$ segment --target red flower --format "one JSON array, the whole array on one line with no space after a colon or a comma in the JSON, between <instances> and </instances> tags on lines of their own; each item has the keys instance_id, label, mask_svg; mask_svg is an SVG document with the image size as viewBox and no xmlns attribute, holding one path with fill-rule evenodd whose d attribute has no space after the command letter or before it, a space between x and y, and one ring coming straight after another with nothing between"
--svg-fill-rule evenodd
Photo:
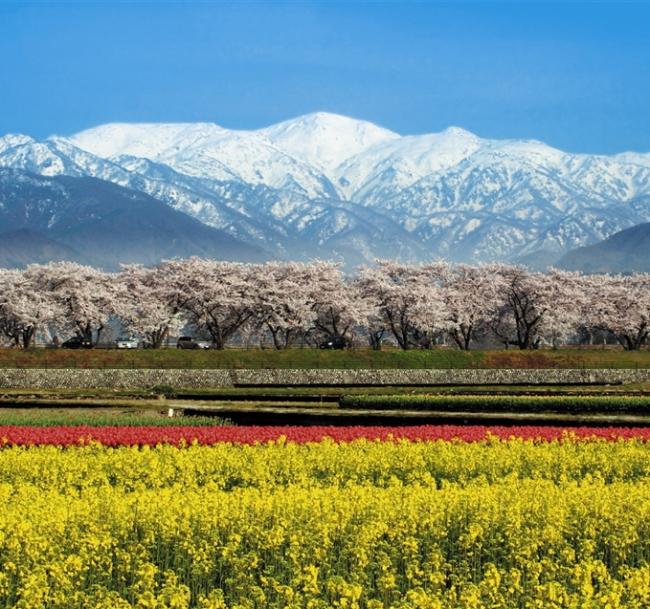
<instances>
[{"instance_id":1,"label":"red flower","mask_svg":"<svg viewBox=\"0 0 650 609\"><path fill-rule=\"evenodd\" d=\"M208 445L224 442L239 444L250 444L282 441L299 443L316 442L329 438L337 442L349 442L360 439L387 441L430 441L439 440L472 442L485 440L491 437L506 439L513 437L540 441L590 439L616 440L633 438L650 441L650 428L615 427L603 428L596 427L490 426L426 425L421 426L386 427L376 426L311 426L307 427L295 426L185 426L169 427L147 426L53 426L42 427L24 426L0 426L0 436L3 446L22 445L51 445L70 446L98 442L106 446L123 446L164 444L183 445L195 442L201 445Z\"/></svg>"}]
</instances>

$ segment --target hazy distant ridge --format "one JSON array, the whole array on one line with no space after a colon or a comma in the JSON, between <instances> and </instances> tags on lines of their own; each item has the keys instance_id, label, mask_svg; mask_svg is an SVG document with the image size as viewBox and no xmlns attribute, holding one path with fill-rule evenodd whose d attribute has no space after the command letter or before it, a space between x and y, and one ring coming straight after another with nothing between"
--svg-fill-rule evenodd
<instances>
[{"instance_id":1,"label":"hazy distant ridge","mask_svg":"<svg viewBox=\"0 0 650 609\"><path fill-rule=\"evenodd\" d=\"M605 240L590 246L581 247L569 252L562 257L557 265L572 270L578 270L590 273L613 273L650 272L650 223L644 223L616 233Z\"/></svg>"}]
</instances>

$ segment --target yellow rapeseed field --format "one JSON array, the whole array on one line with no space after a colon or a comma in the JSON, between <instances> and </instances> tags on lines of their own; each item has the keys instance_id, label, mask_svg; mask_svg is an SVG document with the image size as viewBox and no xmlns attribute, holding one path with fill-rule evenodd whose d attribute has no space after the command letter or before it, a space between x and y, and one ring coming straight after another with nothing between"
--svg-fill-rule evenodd
<instances>
[{"instance_id":1,"label":"yellow rapeseed field","mask_svg":"<svg viewBox=\"0 0 650 609\"><path fill-rule=\"evenodd\" d=\"M0 449L0 607L82 609L282 608L457 609L499 608L646 609L650 607L650 445L641 441L539 442L514 440L477 442L374 442L241 445L136 448L76 447L17 447Z\"/></svg>"}]
</instances>

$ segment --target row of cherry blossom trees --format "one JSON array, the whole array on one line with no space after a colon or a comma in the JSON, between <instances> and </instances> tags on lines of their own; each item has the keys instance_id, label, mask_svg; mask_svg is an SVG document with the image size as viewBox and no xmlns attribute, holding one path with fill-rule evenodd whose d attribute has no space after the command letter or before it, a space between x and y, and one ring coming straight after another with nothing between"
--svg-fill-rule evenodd
<instances>
[{"instance_id":1,"label":"row of cherry blossom trees","mask_svg":"<svg viewBox=\"0 0 650 609\"><path fill-rule=\"evenodd\" d=\"M229 342L255 339L281 349L298 344L315 344L334 336L366 341L377 350L387 341L403 349L428 348L445 342L464 350L490 341L525 349L562 344L578 336L587 341L597 333L613 336L627 350L637 350L647 343L650 327L650 274L618 275L586 275L558 270L542 273L504 264L468 265L442 262L414 265L381 260L347 278L337 263L316 261L311 263L276 262L254 265L192 258L164 262L154 267L126 266L116 274L69 262L32 265L23 270L0 269L0 335L10 344L28 349L39 335L77 335L99 343L106 328L117 320L127 332L142 337L155 349L188 325L222 350Z\"/></svg>"}]
</instances>

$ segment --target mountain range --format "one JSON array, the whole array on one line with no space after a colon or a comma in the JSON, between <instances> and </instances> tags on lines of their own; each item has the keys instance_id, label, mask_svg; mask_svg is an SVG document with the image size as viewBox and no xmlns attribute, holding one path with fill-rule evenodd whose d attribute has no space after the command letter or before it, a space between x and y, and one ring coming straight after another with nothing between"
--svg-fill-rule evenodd
<instances>
[{"instance_id":1,"label":"mountain range","mask_svg":"<svg viewBox=\"0 0 650 609\"><path fill-rule=\"evenodd\" d=\"M504 260L542 267L557 261L569 250L601 241L616 232L650 220L650 154L626 153L610 156L567 153L533 140L486 140L456 126L434 134L403 136L368 122L319 112L253 131L229 130L212 123L158 124L116 123L98 126L68 137L54 136L38 141L24 134L0 137L0 231L30 230L73 250L82 258L113 266L128 256L141 262L190 253L240 259L336 257L351 266L380 257L416 261L443 257L459 261ZM23 195L11 197L12 187L30 191L31 213L25 213ZM80 220L62 229L61 214Z\"/></svg>"}]
</instances>

